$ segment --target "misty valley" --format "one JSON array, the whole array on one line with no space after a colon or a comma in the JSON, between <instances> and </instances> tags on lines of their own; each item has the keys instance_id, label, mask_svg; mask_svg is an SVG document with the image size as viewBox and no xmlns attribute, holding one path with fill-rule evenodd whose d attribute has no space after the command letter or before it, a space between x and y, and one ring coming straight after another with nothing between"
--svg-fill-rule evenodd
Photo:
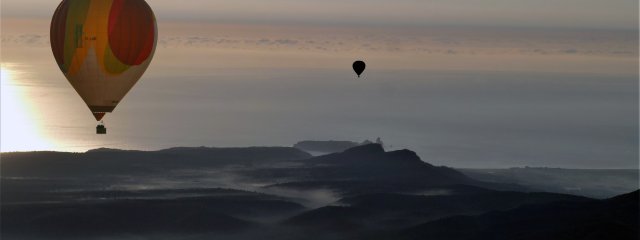
<instances>
[{"instance_id":1,"label":"misty valley","mask_svg":"<svg viewBox=\"0 0 640 240\"><path fill-rule=\"evenodd\" d=\"M174 148L156 151L97 149L81 153L49 152L29 152L1 153L2 239L311 239L596 239L638 239L638 170L589 170L538 168L487 169L457 169L432 165L410 150L386 151L381 144L343 142L307 143L295 147L197 148Z\"/></svg>"}]
</instances>

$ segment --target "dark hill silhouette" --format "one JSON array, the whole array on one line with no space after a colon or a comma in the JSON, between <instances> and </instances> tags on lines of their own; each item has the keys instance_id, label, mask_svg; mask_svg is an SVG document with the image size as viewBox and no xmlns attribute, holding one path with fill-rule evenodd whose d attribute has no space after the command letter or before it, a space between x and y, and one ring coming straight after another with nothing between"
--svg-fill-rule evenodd
<instances>
[{"instance_id":1,"label":"dark hill silhouette","mask_svg":"<svg viewBox=\"0 0 640 240\"><path fill-rule=\"evenodd\" d=\"M419 211L429 215L438 216L453 214L473 214L492 210L509 209L528 204L533 204L567 200L574 201L588 201L592 199L570 195L549 193L530 193L498 191L485 190L484 192L474 194L444 193L441 195L414 195L387 193L369 194L345 198L339 202L363 209L375 209L378 211Z\"/></svg>"},{"instance_id":2,"label":"dark hill silhouette","mask_svg":"<svg viewBox=\"0 0 640 240\"><path fill-rule=\"evenodd\" d=\"M341 152L350 148L360 145L360 143L348 141L311 141L301 141L293 145L293 147L301 150L309 152L330 153Z\"/></svg>"},{"instance_id":3,"label":"dark hill silhouette","mask_svg":"<svg viewBox=\"0 0 640 240\"><path fill-rule=\"evenodd\" d=\"M365 224L365 220L374 215L370 211L353 207L331 206L326 206L306 212L286 220L281 223L285 225L294 226L323 231L332 231L347 232L361 230Z\"/></svg>"},{"instance_id":4,"label":"dark hill silhouette","mask_svg":"<svg viewBox=\"0 0 640 240\"><path fill-rule=\"evenodd\" d=\"M271 218L275 216L294 214L305 209L305 207L281 197L257 193L227 189L187 189L181 190L110 191L85 192L66 194L55 202L2 204L2 234L8 238L31 236L35 237L54 236L64 239L73 238L84 239L84 237L150 234L178 234L225 233L236 232L260 225L250 220L254 218ZM183 197L189 193L191 197Z\"/></svg>"},{"instance_id":5,"label":"dark hill silhouette","mask_svg":"<svg viewBox=\"0 0 640 240\"><path fill-rule=\"evenodd\" d=\"M154 233L153 234L219 232L217 233L236 232L254 226L254 223L224 214L211 209L209 204L178 201L172 202L168 201L160 203L152 201L119 201L102 204L76 204L54 205L40 205L23 208L19 206L3 207L3 238L14 239L49 236L56 239L83 239L96 236L108 236L112 237Z\"/></svg>"},{"instance_id":6,"label":"dark hill silhouette","mask_svg":"<svg viewBox=\"0 0 640 240\"><path fill-rule=\"evenodd\" d=\"M387 182L411 182L422 183L430 185L465 184L476 182L451 168L443 167L436 167L421 160L414 151L406 150L402 150L386 152L380 144L369 144L349 149L341 153L337 153L311 158L304 162L313 169L326 169L323 173L325 178L329 178L339 180L351 179Z\"/></svg>"},{"instance_id":7,"label":"dark hill silhouette","mask_svg":"<svg viewBox=\"0 0 640 240\"><path fill-rule=\"evenodd\" d=\"M531 193L496 191L464 186L459 186L441 190L434 189L431 193L425 193L425 195L418 195L386 193L367 194L344 198L339 201L340 206L324 207L306 212L283 222L284 224L309 228L315 227L316 231L326 228L337 229L336 223L344 223L352 228L377 230L401 228L422 223L440 218L458 215L475 215L497 210L507 210L530 204L543 204L562 201L581 202L595 201L592 199L563 194L543 193Z\"/></svg>"},{"instance_id":8,"label":"dark hill silhouette","mask_svg":"<svg viewBox=\"0 0 640 240\"><path fill-rule=\"evenodd\" d=\"M510 189L527 190L518 186L478 181L450 168L434 166L423 161L410 150L386 151L380 145L366 144L337 153L315 157L295 148L269 147L247 148L174 148L157 151L142 151L107 149L97 149L82 153L37 152L31 153L3 153L1 157L2 239L302 239L422 239L500 239L504 231L504 239L558 239L561 235L571 239L608 239L607 234L618 239L630 236L629 226L637 227L638 201L636 193L601 201L569 195L535 192L498 191L494 189Z\"/></svg>"},{"instance_id":9,"label":"dark hill silhouette","mask_svg":"<svg viewBox=\"0 0 640 240\"><path fill-rule=\"evenodd\" d=\"M399 192L416 191L429 188L454 185L468 185L479 186L497 189L524 189L520 186L495 183L487 183L474 180L451 168L434 166L421 160L414 151L402 150L386 152L380 144L368 144L348 149L344 152L330 154L311 158L300 161L303 165L294 169L263 169L253 172L253 176L278 176L284 179L296 179L296 180L269 186L271 187L300 189L327 188L351 195L376 192Z\"/></svg>"},{"instance_id":10,"label":"dark hill silhouette","mask_svg":"<svg viewBox=\"0 0 640 240\"><path fill-rule=\"evenodd\" d=\"M547 239L581 239L585 240L608 239L638 239L640 226L638 218L640 212L639 205L639 191L630 193L607 200L579 202L571 201L543 204L527 205L512 210L491 212L477 216L460 216L442 219L424 224L382 237L372 237L368 239L409 239L442 239L455 240L478 239L520 239L524 240Z\"/></svg>"},{"instance_id":11,"label":"dark hill silhouette","mask_svg":"<svg viewBox=\"0 0 640 240\"><path fill-rule=\"evenodd\" d=\"M0 161L2 165L2 175L6 177L14 176L18 177L33 176L43 177L52 176L76 176L114 174L133 174L151 172L164 172L171 169L179 169L217 168L232 165L242 165L247 166L272 163L282 161L292 161L312 157L307 153L294 148L282 147L217 148L196 147L198 148L174 148L156 151L137 151L133 150L101 149L91 150L83 153L43 152L32 152L2 153Z\"/></svg>"},{"instance_id":12,"label":"dark hill silhouette","mask_svg":"<svg viewBox=\"0 0 640 240\"><path fill-rule=\"evenodd\" d=\"M542 167L523 167L521 168L495 169L455 169L474 179L489 182L517 183L528 187L537 191L554 192L585 196L595 198L604 199L636 190L639 188L638 181L640 177L640 169L569 169ZM597 182L592 180L597 178Z\"/></svg>"}]
</instances>

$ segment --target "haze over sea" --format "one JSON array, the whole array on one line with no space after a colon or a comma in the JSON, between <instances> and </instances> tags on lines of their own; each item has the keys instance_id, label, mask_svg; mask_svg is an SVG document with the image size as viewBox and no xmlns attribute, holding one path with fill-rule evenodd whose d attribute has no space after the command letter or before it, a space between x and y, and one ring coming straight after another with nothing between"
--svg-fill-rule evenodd
<instances>
[{"instance_id":1,"label":"haze over sea","mask_svg":"<svg viewBox=\"0 0 640 240\"><path fill-rule=\"evenodd\" d=\"M409 147L430 163L455 167L480 168L539 166L581 168L638 168L638 38L637 23L617 25L616 21L591 28L568 24L533 24L464 26L403 24L400 16L389 24L362 24L355 20L344 26L313 20L302 23L295 22L300 16L286 16L268 23L233 20L189 19L177 17L161 4L158 14L159 40L155 58L147 72L112 114L104 119L109 132L106 136L95 135L95 120L56 66L48 42L49 19L36 12L35 17L3 14L7 6L3 1L2 39L2 152L38 150L83 151L99 147L150 150L181 146L289 146L300 140L361 140L380 137L394 149ZM363 78L356 78L350 64L358 58L368 62Z\"/></svg>"}]
</instances>

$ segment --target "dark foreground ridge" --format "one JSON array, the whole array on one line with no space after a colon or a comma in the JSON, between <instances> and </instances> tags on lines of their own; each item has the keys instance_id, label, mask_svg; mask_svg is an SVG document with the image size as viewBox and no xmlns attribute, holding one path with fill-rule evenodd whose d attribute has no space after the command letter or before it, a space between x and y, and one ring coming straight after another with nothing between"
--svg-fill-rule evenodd
<instances>
[{"instance_id":1,"label":"dark foreground ridge","mask_svg":"<svg viewBox=\"0 0 640 240\"><path fill-rule=\"evenodd\" d=\"M603 200L565 194L529 191L526 187L494 181L490 183L474 179L452 168L430 165L411 150L386 151L378 144L367 144L336 153L314 157L296 148L277 147L229 148L175 148L157 151L129 151L110 149L98 149L82 153L36 152L28 153L3 153L1 157L2 239L230 239L459 239L629 239L638 233L638 192Z\"/></svg>"},{"instance_id":2,"label":"dark foreground ridge","mask_svg":"<svg viewBox=\"0 0 640 240\"><path fill-rule=\"evenodd\" d=\"M508 211L492 212L475 216L459 216L447 218L423 224L404 230L389 234L394 239L440 239L455 240L478 239L521 239L525 240L550 239L581 239L586 240L609 239L637 239L639 235L639 191L630 193L606 200L577 202L573 201L563 201L546 204L525 205Z\"/></svg>"}]
</instances>

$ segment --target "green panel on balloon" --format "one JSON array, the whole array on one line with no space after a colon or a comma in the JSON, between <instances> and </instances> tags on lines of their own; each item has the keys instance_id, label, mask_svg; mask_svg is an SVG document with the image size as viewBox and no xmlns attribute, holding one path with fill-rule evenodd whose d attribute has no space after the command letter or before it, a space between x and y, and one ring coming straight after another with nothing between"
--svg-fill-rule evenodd
<instances>
[{"instance_id":1,"label":"green panel on balloon","mask_svg":"<svg viewBox=\"0 0 640 240\"><path fill-rule=\"evenodd\" d=\"M81 26L85 23L88 11L90 4L91 0L78 0L71 4L70 5L67 13L66 26L66 35L64 45L64 71L66 72L71 64L71 62L78 46L78 40L82 41L82 36L79 36L80 39L78 39L77 27Z\"/></svg>"}]
</instances>

